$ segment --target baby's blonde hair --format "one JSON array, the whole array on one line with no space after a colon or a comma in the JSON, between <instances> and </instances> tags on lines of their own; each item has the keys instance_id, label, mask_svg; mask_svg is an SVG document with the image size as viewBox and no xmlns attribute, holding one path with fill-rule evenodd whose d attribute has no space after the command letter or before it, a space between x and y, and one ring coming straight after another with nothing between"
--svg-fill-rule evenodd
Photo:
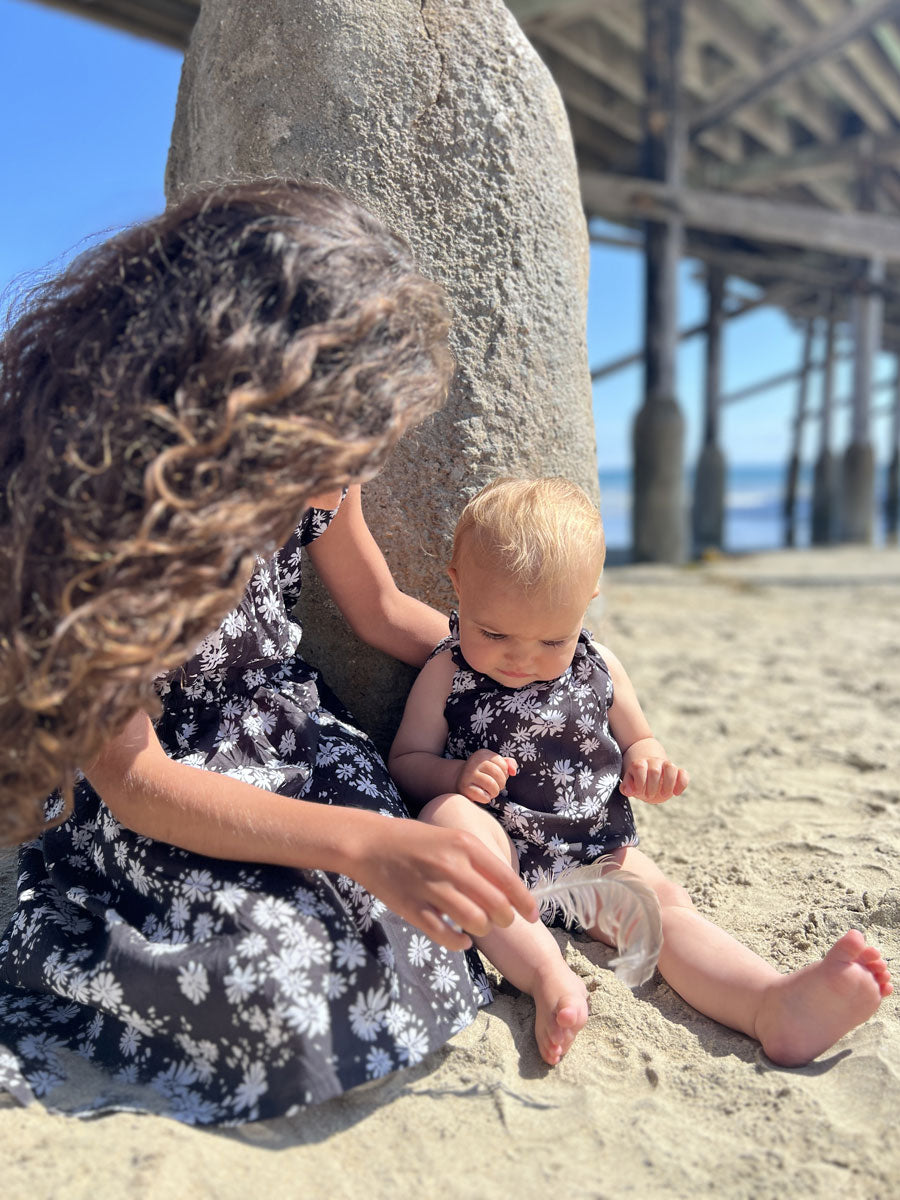
<instances>
[{"instance_id":1,"label":"baby's blonde hair","mask_svg":"<svg viewBox=\"0 0 900 1200\"><path fill-rule=\"evenodd\" d=\"M455 529L450 567L458 569L461 561L469 555L510 575L516 583L528 590L537 589L558 596L589 571L598 581L605 557L605 541L600 513L582 488L562 477L523 479L501 477L486 486L465 506Z\"/></svg>"}]
</instances>

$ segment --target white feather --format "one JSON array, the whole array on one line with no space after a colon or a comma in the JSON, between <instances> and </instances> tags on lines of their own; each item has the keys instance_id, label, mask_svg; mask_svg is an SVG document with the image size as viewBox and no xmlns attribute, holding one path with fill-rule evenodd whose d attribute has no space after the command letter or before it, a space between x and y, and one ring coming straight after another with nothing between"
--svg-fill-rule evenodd
<instances>
[{"instance_id":1,"label":"white feather","mask_svg":"<svg viewBox=\"0 0 900 1200\"><path fill-rule=\"evenodd\" d=\"M596 929L615 944L618 954L609 962L617 976L629 987L637 987L653 974L662 944L662 930L659 903L655 893L637 877L619 868L615 860L607 856L590 865L567 868L552 878L540 879L532 891L543 913L561 916L568 926L575 923L586 929Z\"/></svg>"}]
</instances>

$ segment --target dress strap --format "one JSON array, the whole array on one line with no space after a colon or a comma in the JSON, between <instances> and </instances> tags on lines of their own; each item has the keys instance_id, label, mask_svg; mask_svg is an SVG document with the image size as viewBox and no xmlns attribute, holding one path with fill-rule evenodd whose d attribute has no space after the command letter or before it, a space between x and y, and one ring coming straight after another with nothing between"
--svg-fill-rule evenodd
<instances>
[{"instance_id":1,"label":"dress strap","mask_svg":"<svg viewBox=\"0 0 900 1200\"><path fill-rule=\"evenodd\" d=\"M344 486L338 504L334 509L327 509L311 507L304 512L298 525L294 536L299 538L300 544L305 546L319 537L324 533L339 511L340 506L347 494L348 489Z\"/></svg>"},{"instance_id":2,"label":"dress strap","mask_svg":"<svg viewBox=\"0 0 900 1200\"><path fill-rule=\"evenodd\" d=\"M454 609L449 615L450 634L442 639L429 654L427 662L444 651L450 650L458 668L461 664L459 649L459 625L458 614Z\"/></svg>"}]
</instances>

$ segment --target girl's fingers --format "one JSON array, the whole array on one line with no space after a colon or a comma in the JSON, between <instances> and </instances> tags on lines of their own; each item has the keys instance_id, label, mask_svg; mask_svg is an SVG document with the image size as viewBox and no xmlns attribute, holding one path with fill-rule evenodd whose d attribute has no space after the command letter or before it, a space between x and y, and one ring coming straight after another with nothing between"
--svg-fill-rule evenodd
<instances>
[{"instance_id":1,"label":"girl's fingers","mask_svg":"<svg viewBox=\"0 0 900 1200\"><path fill-rule=\"evenodd\" d=\"M428 908L422 911L416 924L433 940L451 950L468 950L472 944L471 937L464 931L458 931L449 924L449 919L445 919L446 914L440 914L437 910Z\"/></svg>"},{"instance_id":2,"label":"girl's fingers","mask_svg":"<svg viewBox=\"0 0 900 1200\"><path fill-rule=\"evenodd\" d=\"M416 922L432 939L452 950L467 949L471 944L471 937L483 937L494 927L505 928L513 922L515 909L529 921L537 918L537 905L526 887L510 870L512 885L503 872L505 864L487 850L490 859L489 868L498 867L501 881L499 885L476 870L457 886L452 880L443 881L429 890L430 903L420 913Z\"/></svg>"},{"instance_id":3,"label":"girl's fingers","mask_svg":"<svg viewBox=\"0 0 900 1200\"><path fill-rule=\"evenodd\" d=\"M479 843L477 849L480 853L473 854L473 863L478 873L479 886L474 896L485 910L494 924L499 924L504 927L512 922L512 908L519 912L526 920L533 921L537 919L538 913L537 903L532 894L515 871L485 846Z\"/></svg>"},{"instance_id":4,"label":"girl's fingers","mask_svg":"<svg viewBox=\"0 0 900 1200\"><path fill-rule=\"evenodd\" d=\"M512 868L480 841L473 838L468 847L468 862L447 873L446 878L434 882L427 897L432 905L449 916L467 931L477 936L487 933L492 926L506 927L512 923L516 910L528 921L537 919L537 904L527 887Z\"/></svg>"},{"instance_id":5,"label":"girl's fingers","mask_svg":"<svg viewBox=\"0 0 900 1200\"><path fill-rule=\"evenodd\" d=\"M454 925L473 937L482 937L489 933L492 927L501 923L494 919L482 904L471 896L472 889L468 889L469 894L464 894L448 883L437 889L433 903L443 923L452 930ZM499 903L496 907L498 912L502 911L503 905ZM512 912L509 908L509 922L512 918Z\"/></svg>"}]
</instances>

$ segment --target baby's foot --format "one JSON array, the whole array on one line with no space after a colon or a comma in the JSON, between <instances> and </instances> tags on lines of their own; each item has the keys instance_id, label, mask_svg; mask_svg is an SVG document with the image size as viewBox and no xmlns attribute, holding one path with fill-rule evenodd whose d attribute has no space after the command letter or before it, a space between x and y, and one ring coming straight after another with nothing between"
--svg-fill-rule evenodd
<instances>
[{"instance_id":1,"label":"baby's foot","mask_svg":"<svg viewBox=\"0 0 900 1200\"><path fill-rule=\"evenodd\" d=\"M822 959L782 978L770 988L762 1004L756 1023L756 1034L769 1058L784 1066L803 1066L833 1045L844 1034L870 1017L877 1009L882 999L893 991L887 966L878 950L867 945L861 933L853 929L840 938Z\"/></svg>"},{"instance_id":2,"label":"baby's foot","mask_svg":"<svg viewBox=\"0 0 900 1200\"><path fill-rule=\"evenodd\" d=\"M588 1013L587 991L581 979L560 959L558 963L536 974L532 995L536 1006L535 1025L536 1040L542 1057L549 1065L557 1065L571 1046L575 1038L587 1021Z\"/></svg>"}]
</instances>

